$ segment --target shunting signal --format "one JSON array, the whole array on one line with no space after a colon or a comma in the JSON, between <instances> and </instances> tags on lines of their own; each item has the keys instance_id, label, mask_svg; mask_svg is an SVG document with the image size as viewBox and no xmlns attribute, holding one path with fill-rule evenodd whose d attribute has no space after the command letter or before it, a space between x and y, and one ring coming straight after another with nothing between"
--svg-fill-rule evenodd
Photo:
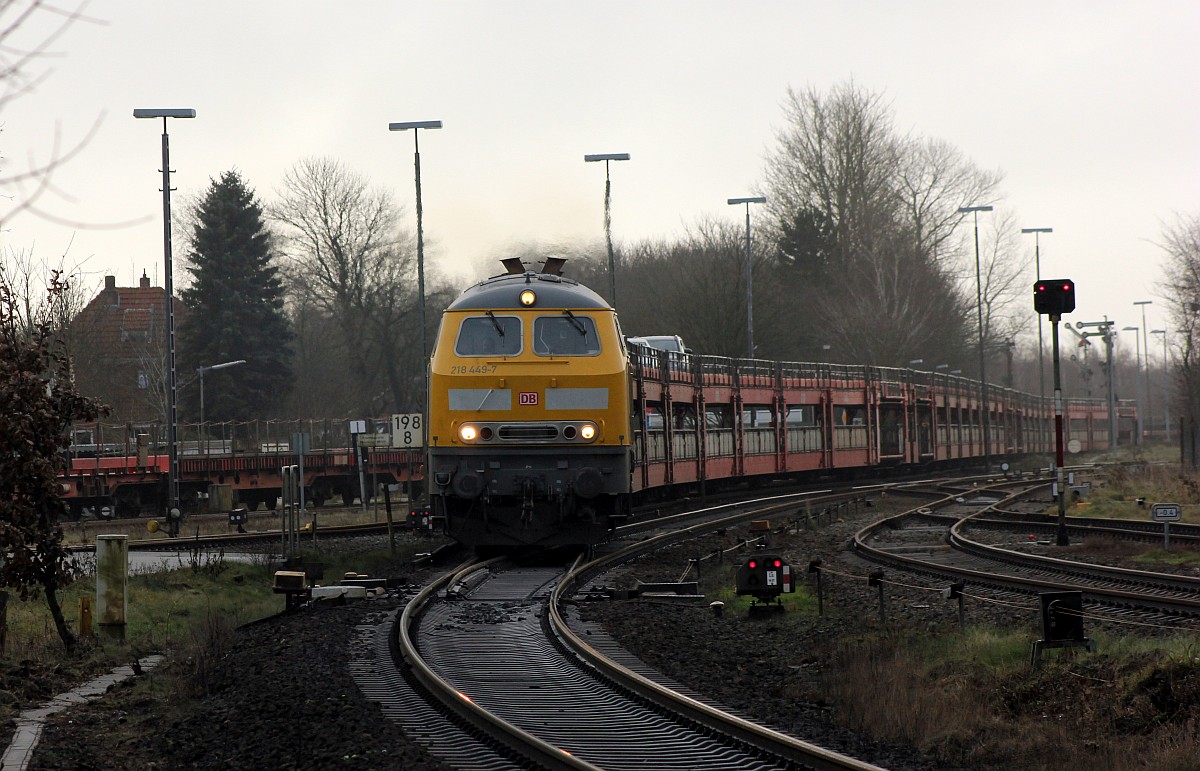
<instances>
[{"instance_id":1,"label":"shunting signal","mask_svg":"<svg viewBox=\"0 0 1200 771\"><path fill-rule=\"evenodd\" d=\"M780 594L794 592L791 569L787 561L777 555L756 555L746 560L738 569L735 578L737 595L752 595L756 600L765 604L773 601L780 603Z\"/></svg>"}]
</instances>

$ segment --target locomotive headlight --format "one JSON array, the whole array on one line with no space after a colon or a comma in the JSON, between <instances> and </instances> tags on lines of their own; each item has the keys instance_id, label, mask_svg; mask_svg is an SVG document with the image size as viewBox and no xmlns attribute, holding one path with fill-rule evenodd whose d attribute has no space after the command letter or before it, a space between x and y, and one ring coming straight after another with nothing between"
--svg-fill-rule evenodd
<instances>
[{"instance_id":1,"label":"locomotive headlight","mask_svg":"<svg viewBox=\"0 0 1200 771\"><path fill-rule=\"evenodd\" d=\"M461 439L466 442L474 442L479 434L475 426L468 424L464 424L459 429L459 434Z\"/></svg>"},{"instance_id":2,"label":"locomotive headlight","mask_svg":"<svg viewBox=\"0 0 1200 771\"><path fill-rule=\"evenodd\" d=\"M520 293L519 298L521 305L526 307L535 305L536 300L536 295L534 291L530 289L525 289Z\"/></svg>"},{"instance_id":3,"label":"locomotive headlight","mask_svg":"<svg viewBox=\"0 0 1200 771\"><path fill-rule=\"evenodd\" d=\"M596 434L596 426L590 423L586 423L581 426L579 430L581 438L585 440L592 440Z\"/></svg>"}]
</instances>

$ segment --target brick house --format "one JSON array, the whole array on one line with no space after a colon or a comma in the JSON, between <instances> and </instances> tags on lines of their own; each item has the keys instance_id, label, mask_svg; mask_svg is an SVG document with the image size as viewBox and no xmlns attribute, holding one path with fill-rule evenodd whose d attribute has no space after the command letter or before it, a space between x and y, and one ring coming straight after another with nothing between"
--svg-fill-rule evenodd
<instances>
[{"instance_id":1,"label":"brick house","mask_svg":"<svg viewBox=\"0 0 1200 771\"><path fill-rule=\"evenodd\" d=\"M102 420L106 424L143 426L164 423L166 410L165 359L166 346L165 293L163 287L152 287L144 272L137 287L117 287L115 276L105 276L105 288L71 321L70 344L76 385L82 394L99 399L111 408L111 414ZM177 297L174 303L177 329L183 307ZM105 437L104 441L112 441L118 437Z\"/></svg>"}]
</instances>

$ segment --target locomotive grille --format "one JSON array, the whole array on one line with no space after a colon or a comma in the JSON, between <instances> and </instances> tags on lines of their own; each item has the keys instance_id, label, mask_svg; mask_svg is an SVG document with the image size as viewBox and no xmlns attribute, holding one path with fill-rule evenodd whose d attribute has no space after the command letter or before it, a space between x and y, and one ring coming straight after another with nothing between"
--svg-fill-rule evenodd
<instances>
[{"instance_id":1,"label":"locomotive grille","mask_svg":"<svg viewBox=\"0 0 1200 771\"><path fill-rule=\"evenodd\" d=\"M523 440L527 441L544 440L552 440L558 438L558 428L553 425L502 425L497 432L501 440Z\"/></svg>"}]
</instances>

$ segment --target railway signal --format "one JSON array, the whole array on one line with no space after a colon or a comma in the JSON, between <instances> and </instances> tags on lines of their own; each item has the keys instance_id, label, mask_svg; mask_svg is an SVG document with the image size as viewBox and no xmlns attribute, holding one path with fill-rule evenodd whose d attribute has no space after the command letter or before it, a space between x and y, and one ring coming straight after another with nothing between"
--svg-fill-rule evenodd
<instances>
[{"instance_id":1,"label":"railway signal","mask_svg":"<svg viewBox=\"0 0 1200 771\"><path fill-rule=\"evenodd\" d=\"M1075 289L1073 281L1069 279L1047 279L1034 282L1034 306L1037 313L1053 317L1073 312L1075 308Z\"/></svg>"},{"instance_id":2,"label":"railway signal","mask_svg":"<svg viewBox=\"0 0 1200 771\"><path fill-rule=\"evenodd\" d=\"M778 609L782 609L780 594L794 591L790 564L779 555L756 554L745 561L737 570L735 578L737 595L749 595L766 606L774 600Z\"/></svg>"},{"instance_id":3,"label":"railway signal","mask_svg":"<svg viewBox=\"0 0 1200 771\"><path fill-rule=\"evenodd\" d=\"M1056 445L1056 466L1058 498L1058 512L1057 545L1066 546L1069 542L1065 519L1065 489L1063 477L1064 451L1064 436L1058 324L1063 314L1073 312L1076 304L1074 282L1070 279L1039 279L1034 285L1034 307L1037 314L1050 316L1052 328L1055 429Z\"/></svg>"}]
</instances>

